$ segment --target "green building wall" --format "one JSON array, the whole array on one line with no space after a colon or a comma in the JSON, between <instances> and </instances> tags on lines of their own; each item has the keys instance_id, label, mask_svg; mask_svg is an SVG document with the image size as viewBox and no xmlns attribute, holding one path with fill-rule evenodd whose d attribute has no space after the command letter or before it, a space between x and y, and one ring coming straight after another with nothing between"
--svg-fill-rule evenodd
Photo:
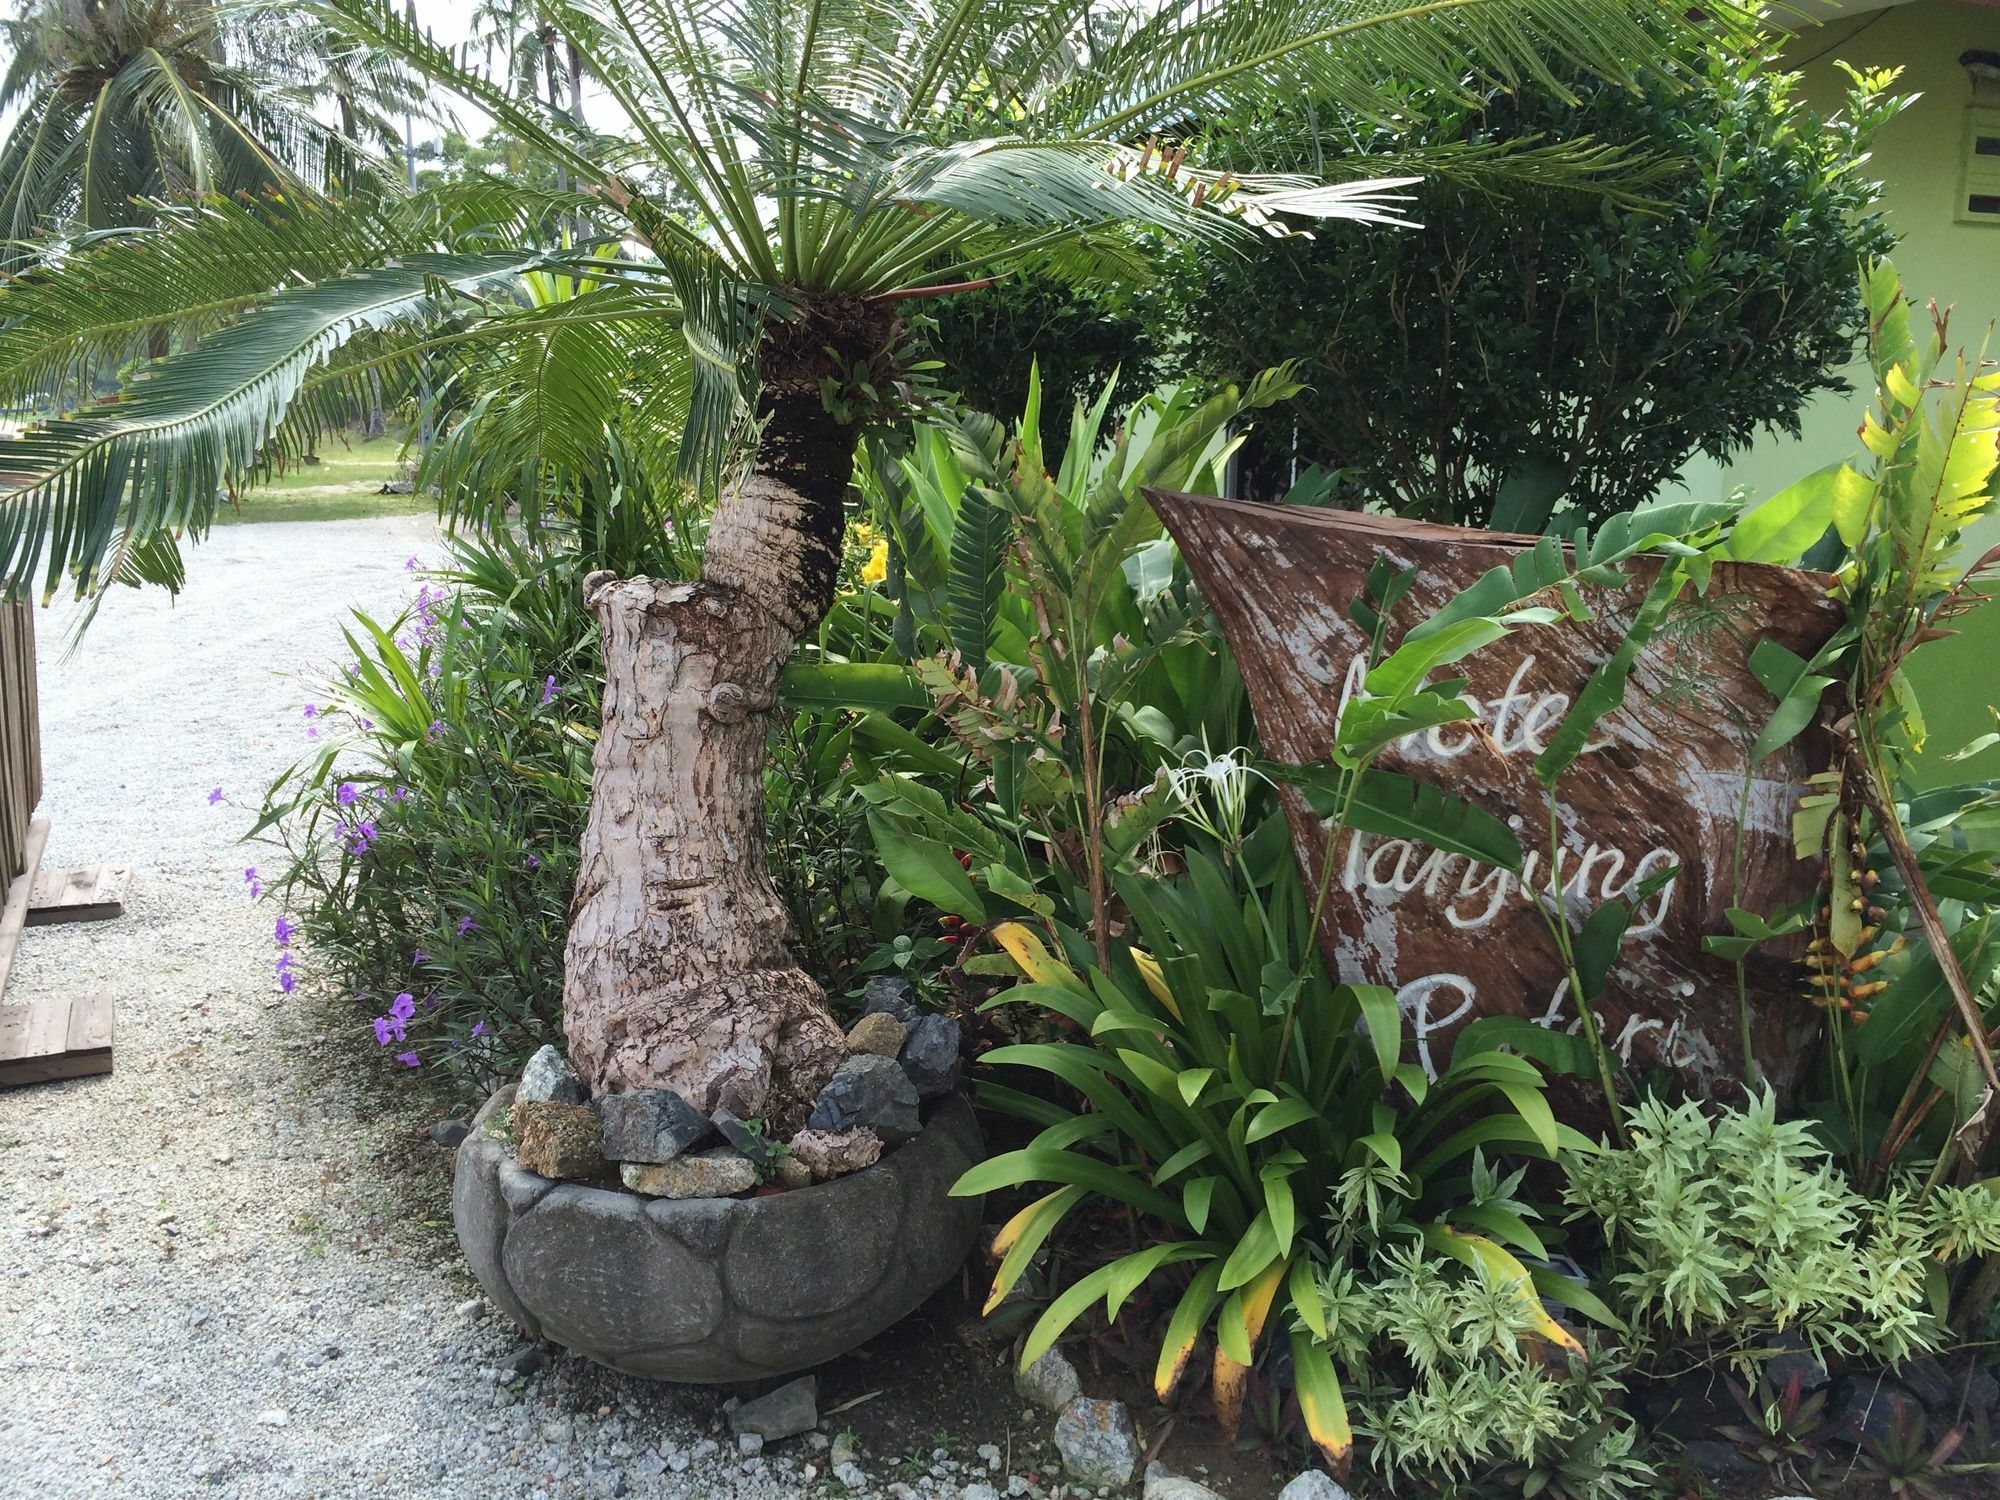
<instances>
[{"instance_id":1,"label":"green building wall","mask_svg":"<svg viewBox=\"0 0 2000 1500\"><path fill-rule=\"evenodd\" d=\"M1868 171L1884 184L1884 203L1902 239L1895 263L1911 296L1950 307L1952 340L1975 352L1991 337L1990 353L2000 356L2000 255L2000 224L1969 224L1956 220L1967 111L1974 99L1974 82L1957 60L1969 49L2000 53L2000 4L1993 0L1913 0L1889 7L1850 7L1822 24L1802 28L1786 51L1786 64L1803 73L1808 100L1824 112L1839 108L1848 85L1835 60L1861 67L1902 67L1898 90L1923 96L1882 133ZM1967 762L1945 765L1942 756L1995 727L1991 707L2000 701L2000 598L1967 616L1957 638L1925 647L1910 668L1932 733L1926 758L1931 780L2000 775L2000 750ZM1768 436L1726 468L1701 459L1689 467L1684 483L1692 494L1705 498L1747 484L1759 499L1841 456L1860 452L1856 433L1871 394L1864 364L1858 360L1849 374L1853 395L1822 397L1805 412L1802 437ZM1989 518L1972 539L1967 559L2000 542L2000 519ZM2000 97L1986 95L1981 102L2000 106Z\"/></svg>"}]
</instances>

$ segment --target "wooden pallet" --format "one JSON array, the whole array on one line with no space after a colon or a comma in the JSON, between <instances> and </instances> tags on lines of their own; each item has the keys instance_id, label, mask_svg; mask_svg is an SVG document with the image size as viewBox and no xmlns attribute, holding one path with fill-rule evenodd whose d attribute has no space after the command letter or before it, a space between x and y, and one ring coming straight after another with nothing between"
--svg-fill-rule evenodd
<instances>
[{"instance_id":1,"label":"wooden pallet","mask_svg":"<svg viewBox=\"0 0 2000 1500\"><path fill-rule=\"evenodd\" d=\"M0 1005L0 1087L111 1073L113 1066L113 1012L110 998L100 993L68 999L41 999L22 1005Z\"/></svg>"},{"instance_id":2,"label":"wooden pallet","mask_svg":"<svg viewBox=\"0 0 2000 1500\"><path fill-rule=\"evenodd\" d=\"M129 867L90 864L65 871L36 871L31 888L25 925L34 926L109 920L121 916L132 877Z\"/></svg>"},{"instance_id":3,"label":"wooden pallet","mask_svg":"<svg viewBox=\"0 0 2000 1500\"><path fill-rule=\"evenodd\" d=\"M102 993L78 996L39 998L20 1005L0 1004L0 1087L111 1073L112 1069L113 1020L111 999ZM130 871L96 866L57 875L43 875L38 868L51 826L45 816L30 822L23 845L21 871L9 884L0 911L0 993L4 991L25 926L34 923L103 919L121 914ZM44 914L36 915L38 895Z\"/></svg>"}]
</instances>

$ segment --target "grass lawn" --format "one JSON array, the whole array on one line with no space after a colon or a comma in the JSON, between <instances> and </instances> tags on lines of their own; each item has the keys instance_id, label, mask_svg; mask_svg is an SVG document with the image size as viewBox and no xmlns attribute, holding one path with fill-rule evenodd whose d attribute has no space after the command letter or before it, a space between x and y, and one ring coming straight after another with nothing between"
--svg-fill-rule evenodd
<instances>
[{"instance_id":1,"label":"grass lawn","mask_svg":"<svg viewBox=\"0 0 2000 1500\"><path fill-rule=\"evenodd\" d=\"M379 494L382 483L398 475L402 438L395 435L370 441L329 439L321 445L319 465L294 468L242 496L239 507L221 507L215 519L218 525L244 522L336 520L378 515L428 513L435 507L425 496Z\"/></svg>"}]
</instances>

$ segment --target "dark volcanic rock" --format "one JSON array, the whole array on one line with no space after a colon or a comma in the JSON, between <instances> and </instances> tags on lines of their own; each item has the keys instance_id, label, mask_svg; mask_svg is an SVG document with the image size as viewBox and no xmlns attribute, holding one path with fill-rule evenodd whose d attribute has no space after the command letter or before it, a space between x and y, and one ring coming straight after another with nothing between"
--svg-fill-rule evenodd
<instances>
[{"instance_id":1,"label":"dark volcanic rock","mask_svg":"<svg viewBox=\"0 0 2000 1500\"><path fill-rule=\"evenodd\" d=\"M603 1122L602 1147L604 1156L612 1161L658 1164L670 1161L707 1139L714 1132L710 1121L672 1090L659 1088L606 1096L598 1105Z\"/></svg>"},{"instance_id":2,"label":"dark volcanic rock","mask_svg":"<svg viewBox=\"0 0 2000 1500\"><path fill-rule=\"evenodd\" d=\"M918 1112L919 1095L904 1069L893 1059L865 1054L848 1057L821 1093L807 1124L811 1130L842 1132L863 1126L872 1130L888 1148L915 1137L922 1128Z\"/></svg>"},{"instance_id":3,"label":"dark volcanic rock","mask_svg":"<svg viewBox=\"0 0 2000 1500\"><path fill-rule=\"evenodd\" d=\"M887 1013L907 1028L914 1025L923 1013L917 1001L915 988L911 981L898 977L879 977L868 981L863 990L861 1014Z\"/></svg>"},{"instance_id":4,"label":"dark volcanic rock","mask_svg":"<svg viewBox=\"0 0 2000 1500\"><path fill-rule=\"evenodd\" d=\"M960 1072L961 1027L957 1022L937 1013L923 1016L910 1031L901 1053L901 1064L921 1097L927 1099L951 1092L956 1087Z\"/></svg>"}]
</instances>

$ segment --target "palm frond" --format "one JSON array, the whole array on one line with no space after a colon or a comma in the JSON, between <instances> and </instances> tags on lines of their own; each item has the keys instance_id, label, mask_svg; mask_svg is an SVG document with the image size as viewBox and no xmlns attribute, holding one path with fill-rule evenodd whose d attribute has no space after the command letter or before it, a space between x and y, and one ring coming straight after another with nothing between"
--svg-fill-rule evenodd
<instances>
[{"instance_id":1,"label":"palm frond","mask_svg":"<svg viewBox=\"0 0 2000 1500\"><path fill-rule=\"evenodd\" d=\"M468 255L422 254L317 285L281 290L240 321L153 367L120 400L82 415L54 419L0 444L0 567L9 594L21 594L46 553L43 597L53 597L65 570L74 570L80 594L97 590L103 561L120 538L145 538L160 530L205 530L220 494L253 471L310 371L356 334L432 315L455 296L506 281L538 262L541 257L491 253Z\"/></svg>"}]
</instances>

